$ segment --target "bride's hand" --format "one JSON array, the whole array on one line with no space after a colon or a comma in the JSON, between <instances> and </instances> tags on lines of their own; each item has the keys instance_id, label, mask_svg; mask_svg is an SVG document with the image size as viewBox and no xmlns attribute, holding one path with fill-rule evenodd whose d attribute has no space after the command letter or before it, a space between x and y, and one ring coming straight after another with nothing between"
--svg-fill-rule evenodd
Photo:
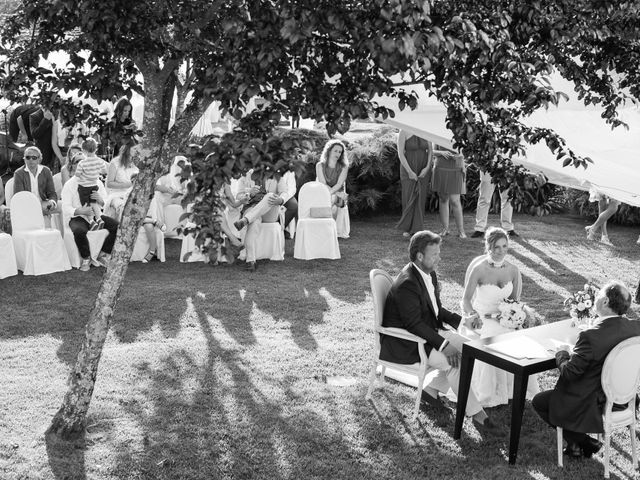
<instances>
[{"instance_id":1,"label":"bride's hand","mask_svg":"<svg viewBox=\"0 0 640 480\"><path fill-rule=\"evenodd\" d=\"M473 330L476 330L482 328L483 324L482 320L476 311L464 317L464 322L467 327Z\"/></svg>"}]
</instances>

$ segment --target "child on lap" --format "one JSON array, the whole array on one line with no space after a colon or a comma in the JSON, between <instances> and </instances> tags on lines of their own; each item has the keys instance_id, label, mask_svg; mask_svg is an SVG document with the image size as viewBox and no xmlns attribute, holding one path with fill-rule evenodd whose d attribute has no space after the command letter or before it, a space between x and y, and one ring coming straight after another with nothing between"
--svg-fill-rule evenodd
<instances>
[{"instance_id":1,"label":"child on lap","mask_svg":"<svg viewBox=\"0 0 640 480\"><path fill-rule=\"evenodd\" d=\"M104 161L95 154L97 147L97 142L92 138L87 138L82 144L82 148L87 156L78 164L75 175L78 182L78 193L80 201L82 205L91 205L94 218L90 225L91 230L95 230L99 229L104 225L101 216L102 212L100 207L95 200L91 198L91 193L98 190L98 180L101 175L106 175L107 169Z\"/></svg>"}]
</instances>

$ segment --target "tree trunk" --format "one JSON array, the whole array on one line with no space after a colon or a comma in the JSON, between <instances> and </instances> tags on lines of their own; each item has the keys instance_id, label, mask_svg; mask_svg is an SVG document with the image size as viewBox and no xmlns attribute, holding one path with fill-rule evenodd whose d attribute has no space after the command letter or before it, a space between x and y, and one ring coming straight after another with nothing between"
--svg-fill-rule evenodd
<instances>
[{"instance_id":1,"label":"tree trunk","mask_svg":"<svg viewBox=\"0 0 640 480\"><path fill-rule=\"evenodd\" d=\"M76 439L84 433L86 418L93 392L103 346L109 330L110 323L138 233L149 207L158 176L169 169L174 152L187 142L189 132L210 102L202 102L195 108L188 109L165 136L160 134L168 121L163 115L167 110L164 105L168 97L164 91L166 84L155 68L148 66L139 68L143 73L145 88L145 106L143 128L145 136L133 158L141 169L124 209L112 255L85 330L85 338L68 381L68 388L61 407L54 417L47 433L55 434L66 440Z\"/></svg>"}]
</instances>

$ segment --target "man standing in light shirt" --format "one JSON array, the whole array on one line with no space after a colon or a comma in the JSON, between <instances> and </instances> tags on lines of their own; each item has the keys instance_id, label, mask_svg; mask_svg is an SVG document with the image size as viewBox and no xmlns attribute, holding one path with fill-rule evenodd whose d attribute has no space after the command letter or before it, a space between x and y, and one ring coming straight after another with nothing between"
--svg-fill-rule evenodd
<instances>
[{"instance_id":1,"label":"man standing in light shirt","mask_svg":"<svg viewBox=\"0 0 640 480\"><path fill-rule=\"evenodd\" d=\"M423 403L444 409L437 392L447 392L450 386L457 396L460 376L459 367L462 345L465 339L455 332L462 320L460 315L449 311L442 306L439 295L440 289L435 269L440 260L441 236L426 230L415 233L410 240L409 249L410 262L403 269L394 281L386 300L382 323L384 327L395 327L404 329L426 340L425 349L429 366L439 370L439 374L422 390ZM401 364L411 364L420 362L418 348L424 348L413 342L389 336L382 335L380 359ZM466 411L477 428L493 432L498 429L484 411L473 391L470 391ZM479 328L477 317L469 317L465 322L469 328ZM445 324L451 326L454 330L445 329Z\"/></svg>"},{"instance_id":2,"label":"man standing in light shirt","mask_svg":"<svg viewBox=\"0 0 640 480\"><path fill-rule=\"evenodd\" d=\"M31 146L26 148L23 157L25 165L16 170L14 174L14 194L23 191L28 191L33 193L41 202L43 214L47 216L56 210L58 197L56 193L52 174L49 168L41 165L42 155L40 151L37 147Z\"/></svg>"}]
</instances>

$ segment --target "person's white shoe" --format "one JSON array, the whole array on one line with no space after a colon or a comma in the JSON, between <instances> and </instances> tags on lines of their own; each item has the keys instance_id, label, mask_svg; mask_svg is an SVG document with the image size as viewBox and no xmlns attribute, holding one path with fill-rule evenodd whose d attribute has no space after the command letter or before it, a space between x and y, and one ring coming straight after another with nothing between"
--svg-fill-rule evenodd
<instances>
[{"instance_id":1,"label":"person's white shoe","mask_svg":"<svg viewBox=\"0 0 640 480\"><path fill-rule=\"evenodd\" d=\"M640 245L640 236L639 236L636 243Z\"/></svg>"},{"instance_id":2,"label":"person's white shoe","mask_svg":"<svg viewBox=\"0 0 640 480\"><path fill-rule=\"evenodd\" d=\"M586 225L585 230L587 234L587 239L590 240L596 240L596 236L591 226L587 226Z\"/></svg>"},{"instance_id":3,"label":"person's white shoe","mask_svg":"<svg viewBox=\"0 0 640 480\"><path fill-rule=\"evenodd\" d=\"M600 243L610 246L613 246L612 242L609 240L608 236L603 235L600 240Z\"/></svg>"},{"instance_id":4,"label":"person's white shoe","mask_svg":"<svg viewBox=\"0 0 640 480\"><path fill-rule=\"evenodd\" d=\"M81 264L79 268L80 271L86 272L90 270L90 266L91 260L90 258L86 259L82 259Z\"/></svg>"}]
</instances>

